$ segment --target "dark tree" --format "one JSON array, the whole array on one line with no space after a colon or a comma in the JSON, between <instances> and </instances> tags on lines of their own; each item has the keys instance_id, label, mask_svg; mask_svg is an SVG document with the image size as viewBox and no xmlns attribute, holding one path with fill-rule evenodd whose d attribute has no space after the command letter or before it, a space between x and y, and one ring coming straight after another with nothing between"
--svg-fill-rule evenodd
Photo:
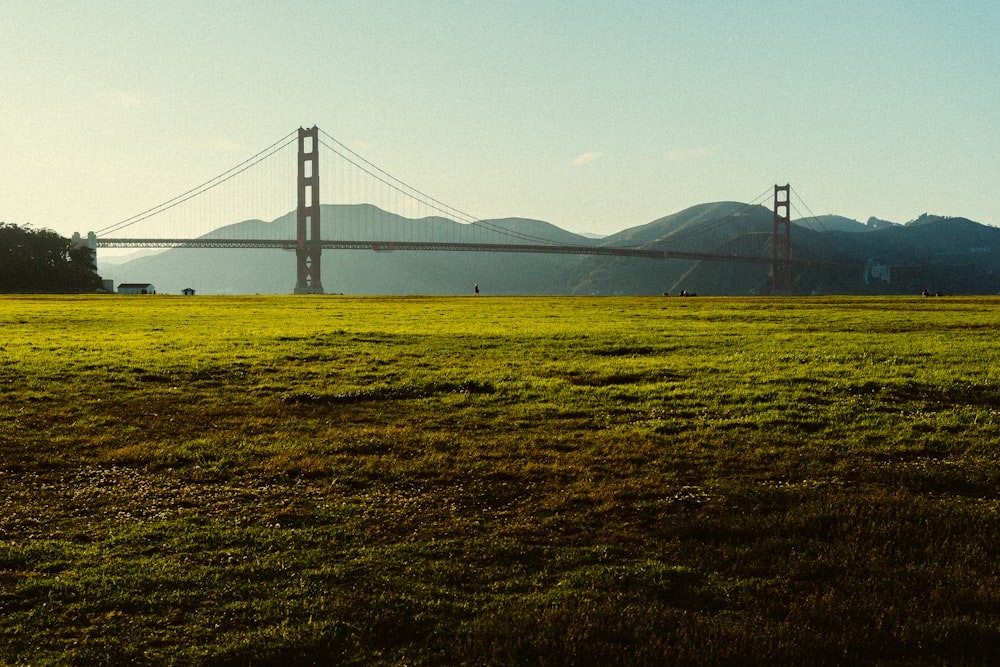
<instances>
[{"instance_id":1,"label":"dark tree","mask_svg":"<svg viewBox=\"0 0 1000 667\"><path fill-rule=\"evenodd\" d=\"M76 246L72 241L60 236L51 230L22 227L0 222L0 292L70 292L93 291L101 286L101 280L94 265L92 253L89 248Z\"/></svg>"}]
</instances>

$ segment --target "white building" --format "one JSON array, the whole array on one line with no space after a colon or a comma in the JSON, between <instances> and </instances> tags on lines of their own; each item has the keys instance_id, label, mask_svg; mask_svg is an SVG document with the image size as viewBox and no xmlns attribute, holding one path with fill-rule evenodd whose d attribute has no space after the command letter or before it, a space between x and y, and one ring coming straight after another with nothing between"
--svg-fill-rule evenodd
<instances>
[{"instance_id":1,"label":"white building","mask_svg":"<svg viewBox=\"0 0 1000 667\"><path fill-rule=\"evenodd\" d=\"M147 283L123 283L118 286L117 293L121 295L157 294L154 285Z\"/></svg>"}]
</instances>

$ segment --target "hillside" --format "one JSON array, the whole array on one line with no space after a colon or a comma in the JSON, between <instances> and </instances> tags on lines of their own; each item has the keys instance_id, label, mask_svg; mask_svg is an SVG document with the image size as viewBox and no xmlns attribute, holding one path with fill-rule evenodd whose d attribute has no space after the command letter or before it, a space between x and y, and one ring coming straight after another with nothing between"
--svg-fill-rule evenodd
<instances>
[{"instance_id":1,"label":"hillside","mask_svg":"<svg viewBox=\"0 0 1000 667\"><path fill-rule=\"evenodd\" d=\"M641 245L645 248L730 255L761 256L771 252L761 246L768 241L773 221L773 213L764 207L731 202L719 202L699 205L635 228L628 229L603 239L601 246L624 247ZM609 258L589 256L584 258L574 269L573 282L575 294L648 294L677 293L680 289L707 294L745 294L753 292L746 287L747 281L757 281L759 273L768 271L767 266L713 262L701 280L688 280L704 262L685 260L646 260L626 258Z\"/></svg>"},{"instance_id":2,"label":"hillside","mask_svg":"<svg viewBox=\"0 0 1000 667\"><path fill-rule=\"evenodd\" d=\"M569 266L580 260L577 256L439 251L403 252L327 251L323 253L322 282L327 293L372 294L467 294L478 281L484 294L563 294L569 291L566 279ZM205 294L289 294L295 286L295 250L253 249L175 249L115 265L101 266L106 276L120 282L151 282L160 293L178 293L187 286ZM515 218L481 221L470 227L442 218L407 219L368 205L323 205L321 213L323 239L425 241L454 238L482 243L552 243L593 246L596 240L574 234L542 221ZM219 228L204 236L210 238L295 239L295 212L272 221L250 220Z\"/></svg>"},{"instance_id":3,"label":"hillside","mask_svg":"<svg viewBox=\"0 0 1000 667\"><path fill-rule=\"evenodd\" d=\"M770 265L712 261L643 259L598 256L438 251L402 252L328 251L323 254L322 281L327 293L368 294L469 294L478 282L484 295L628 294L649 295L686 291L705 295L747 295L771 293ZM1000 292L1000 230L965 219L924 216L904 225L871 219L865 224L832 214L792 223L793 292L797 294L918 294L922 289L953 294L992 294ZM322 231L324 239L426 241L463 237L481 243L563 244L605 247L636 247L743 257L770 257L774 215L769 208L729 201L698 205L601 239L574 234L543 221L515 218L481 221L470 227L439 217L415 220L388 213L370 205L324 206ZM208 294L291 293L295 280L295 251L175 249L118 264L99 262L101 273L117 282L152 282L160 293L178 293L187 286ZM215 229L209 236L220 238L294 239L294 212L272 221L251 220Z\"/></svg>"}]
</instances>

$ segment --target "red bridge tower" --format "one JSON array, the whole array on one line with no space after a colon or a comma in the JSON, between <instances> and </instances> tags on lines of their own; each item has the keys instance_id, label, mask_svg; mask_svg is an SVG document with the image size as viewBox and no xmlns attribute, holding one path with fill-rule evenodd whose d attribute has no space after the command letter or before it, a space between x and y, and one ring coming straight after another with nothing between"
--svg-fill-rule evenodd
<instances>
[{"instance_id":1,"label":"red bridge tower","mask_svg":"<svg viewBox=\"0 0 1000 667\"><path fill-rule=\"evenodd\" d=\"M772 242L772 294L791 295L791 263L790 222L790 186L787 184L783 186L774 185L774 218Z\"/></svg>"},{"instance_id":2,"label":"red bridge tower","mask_svg":"<svg viewBox=\"0 0 1000 667\"><path fill-rule=\"evenodd\" d=\"M319 172L318 168L319 152L318 128L314 126L308 129L299 128L297 229L297 282L294 290L294 294L324 294L321 280L321 257L322 251L320 205Z\"/></svg>"}]
</instances>

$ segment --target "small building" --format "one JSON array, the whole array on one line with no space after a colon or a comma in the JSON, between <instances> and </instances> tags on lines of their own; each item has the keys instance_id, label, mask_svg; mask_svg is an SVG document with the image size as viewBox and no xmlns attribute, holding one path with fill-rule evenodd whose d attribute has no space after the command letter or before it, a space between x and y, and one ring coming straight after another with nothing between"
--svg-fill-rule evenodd
<instances>
[{"instance_id":1,"label":"small building","mask_svg":"<svg viewBox=\"0 0 1000 667\"><path fill-rule=\"evenodd\" d=\"M147 283L123 283L118 286L117 294L122 295L138 295L157 294L154 285Z\"/></svg>"},{"instance_id":2,"label":"small building","mask_svg":"<svg viewBox=\"0 0 1000 667\"><path fill-rule=\"evenodd\" d=\"M193 288L187 287L189 288L184 288L182 291L182 295L187 296L191 296L195 295L195 291Z\"/></svg>"}]
</instances>

